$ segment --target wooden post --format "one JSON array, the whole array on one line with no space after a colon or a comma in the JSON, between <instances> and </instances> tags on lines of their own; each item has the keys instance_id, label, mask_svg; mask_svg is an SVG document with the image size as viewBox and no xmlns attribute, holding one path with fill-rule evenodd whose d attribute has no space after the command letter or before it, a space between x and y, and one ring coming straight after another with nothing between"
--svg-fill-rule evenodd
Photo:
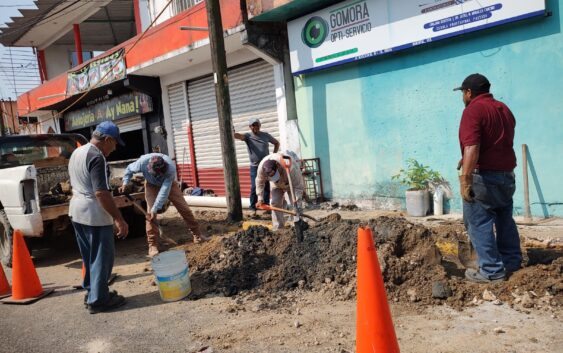
<instances>
[{"instance_id":1,"label":"wooden post","mask_svg":"<svg viewBox=\"0 0 563 353\"><path fill-rule=\"evenodd\" d=\"M219 2L219 0L207 0L206 4L213 71L219 123L225 184L228 215L228 220L237 222L242 220L242 206L234 140L232 131L233 131L227 69L222 23Z\"/></svg>"},{"instance_id":2,"label":"wooden post","mask_svg":"<svg viewBox=\"0 0 563 353\"><path fill-rule=\"evenodd\" d=\"M2 108L3 108L3 100L0 100L0 136L4 136L4 128L5 130L4 123L4 112Z\"/></svg>"},{"instance_id":3,"label":"wooden post","mask_svg":"<svg viewBox=\"0 0 563 353\"><path fill-rule=\"evenodd\" d=\"M524 215L527 220L531 220L532 216L531 215L530 203L529 198L529 187L528 178L527 155L527 144L522 144L523 177L524 189Z\"/></svg>"}]
</instances>

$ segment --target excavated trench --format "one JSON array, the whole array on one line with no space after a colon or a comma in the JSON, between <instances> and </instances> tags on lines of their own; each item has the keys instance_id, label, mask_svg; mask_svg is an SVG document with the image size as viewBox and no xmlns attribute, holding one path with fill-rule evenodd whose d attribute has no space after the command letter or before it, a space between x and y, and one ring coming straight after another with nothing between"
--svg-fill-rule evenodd
<instances>
[{"instance_id":1,"label":"excavated trench","mask_svg":"<svg viewBox=\"0 0 563 353\"><path fill-rule=\"evenodd\" d=\"M304 242L298 243L291 229L273 233L263 227L258 226L218 239L188 253L192 291L191 298L196 299L209 295L218 294L233 296L250 293L254 296L265 300L282 292L301 290L318 291L335 300L351 300L355 298L356 278L356 252L357 230L361 223L372 228L381 268L389 300L416 306L440 305L445 303L457 309L480 302L485 289L489 289L496 301L529 308L548 307L554 310L563 306L563 258L560 251L551 252L551 259L531 251L525 267L501 283L486 285L467 283L463 277L464 270L455 257L441 253L435 244L441 242L455 243L458 238L464 237L461 224L437 230L411 223L403 218L381 217L362 223L357 220L342 220L338 214L332 214L306 231Z\"/></svg>"}]
</instances>

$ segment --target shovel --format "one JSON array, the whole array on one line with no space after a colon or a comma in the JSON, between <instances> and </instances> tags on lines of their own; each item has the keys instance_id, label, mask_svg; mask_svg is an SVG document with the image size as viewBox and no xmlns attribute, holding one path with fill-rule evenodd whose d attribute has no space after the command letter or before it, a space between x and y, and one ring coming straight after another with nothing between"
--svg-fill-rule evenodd
<instances>
[{"instance_id":1,"label":"shovel","mask_svg":"<svg viewBox=\"0 0 563 353\"><path fill-rule=\"evenodd\" d=\"M288 210L272 206L266 204L262 204L262 205L257 208L259 208L263 210L270 211L276 211L295 216L297 216L297 213L293 211ZM302 213L301 212L300 216L303 217L310 219L316 222L320 222L317 219L309 215Z\"/></svg>"},{"instance_id":2,"label":"shovel","mask_svg":"<svg viewBox=\"0 0 563 353\"><path fill-rule=\"evenodd\" d=\"M288 178L290 189L291 196L293 204L295 211L295 216L297 217L297 221L294 222L294 230L298 241L301 242L304 236L302 232L308 229L308 224L301 219L302 215L296 199L291 178L291 170L290 172L291 164L291 158L288 156L283 156L281 161L286 171Z\"/></svg>"},{"instance_id":3,"label":"shovel","mask_svg":"<svg viewBox=\"0 0 563 353\"><path fill-rule=\"evenodd\" d=\"M157 227L159 234L159 238L165 242L170 244L174 246L178 245L177 242L170 238L164 235L162 229L160 225L156 220L152 220L151 223ZM129 194L124 194L124 195L128 200L132 202L133 206L139 210L145 217L147 220L148 215L147 211L132 198Z\"/></svg>"},{"instance_id":4,"label":"shovel","mask_svg":"<svg viewBox=\"0 0 563 353\"><path fill-rule=\"evenodd\" d=\"M468 239L467 241L463 240L458 240L458 257L460 262L466 269L471 268L476 269L480 268L478 266L477 255L471 243Z\"/></svg>"}]
</instances>

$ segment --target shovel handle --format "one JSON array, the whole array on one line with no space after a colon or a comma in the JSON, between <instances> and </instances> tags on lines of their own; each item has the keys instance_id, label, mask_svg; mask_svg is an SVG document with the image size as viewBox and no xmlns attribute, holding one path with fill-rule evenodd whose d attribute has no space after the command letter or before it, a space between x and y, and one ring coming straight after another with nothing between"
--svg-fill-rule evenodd
<instances>
[{"instance_id":1,"label":"shovel handle","mask_svg":"<svg viewBox=\"0 0 563 353\"><path fill-rule=\"evenodd\" d=\"M287 210L285 209L272 206L265 204L263 204L257 207L261 209L269 211L275 211L284 213L289 214L295 216L297 216L296 212ZM304 217L312 220L316 222L318 222L318 220L313 217L306 214L300 214L301 217Z\"/></svg>"}]
</instances>

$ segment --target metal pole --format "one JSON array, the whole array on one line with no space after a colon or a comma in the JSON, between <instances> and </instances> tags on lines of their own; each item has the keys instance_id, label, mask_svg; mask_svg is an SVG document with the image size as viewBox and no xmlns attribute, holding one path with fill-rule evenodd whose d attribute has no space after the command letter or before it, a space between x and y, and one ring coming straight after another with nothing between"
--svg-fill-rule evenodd
<instances>
[{"instance_id":1,"label":"metal pole","mask_svg":"<svg viewBox=\"0 0 563 353\"><path fill-rule=\"evenodd\" d=\"M230 98L229 91L226 58L224 43L223 31L219 1L217 0L206 0L206 6L209 30L209 37L214 75L215 89L219 122L221 144L223 160L228 216L228 220L237 222L242 220L242 207L238 171L233 134Z\"/></svg>"},{"instance_id":2,"label":"metal pole","mask_svg":"<svg viewBox=\"0 0 563 353\"><path fill-rule=\"evenodd\" d=\"M75 45L75 49L77 57L77 64L80 65L83 63L83 59L81 42L80 29L79 24L73 24L74 37Z\"/></svg>"},{"instance_id":3,"label":"metal pole","mask_svg":"<svg viewBox=\"0 0 563 353\"><path fill-rule=\"evenodd\" d=\"M523 177L524 189L524 215L526 219L531 220L532 216L531 215L530 203L529 198L529 191L528 174L527 151L527 144L522 144Z\"/></svg>"}]
</instances>

